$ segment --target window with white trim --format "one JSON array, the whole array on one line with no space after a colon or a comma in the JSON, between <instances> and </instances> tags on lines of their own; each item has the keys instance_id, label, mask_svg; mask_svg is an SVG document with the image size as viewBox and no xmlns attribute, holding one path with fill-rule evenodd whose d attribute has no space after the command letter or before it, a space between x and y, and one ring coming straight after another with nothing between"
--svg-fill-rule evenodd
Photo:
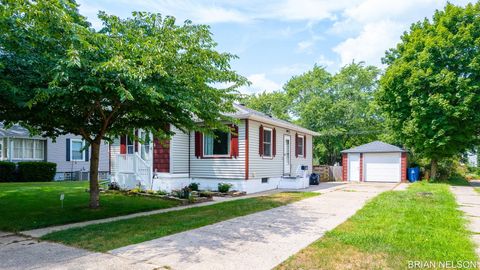
<instances>
[{"instance_id":1,"label":"window with white trim","mask_svg":"<svg viewBox=\"0 0 480 270\"><path fill-rule=\"evenodd\" d=\"M70 149L71 153L71 161L85 161L85 153L84 149L83 149L85 145L83 140L77 139L72 139L71 141L71 145Z\"/></svg>"},{"instance_id":2,"label":"window with white trim","mask_svg":"<svg viewBox=\"0 0 480 270\"><path fill-rule=\"evenodd\" d=\"M300 135L298 137L298 155L302 157L304 156L304 136Z\"/></svg>"},{"instance_id":3,"label":"window with white trim","mask_svg":"<svg viewBox=\"0 0 480 270\"><path fill-rule=\"evenodd\" d=\"M127 154L134 154L134 142L133 138L129 137L131 136L125 136L127 137L126 140Z\"/></svg>"},{"instance_id":4,"label":"window with white trim","mask_svg":"<svg viewBox=\"0 0 480 270\"><path fill-rule=\"evenodd\" d=\"M33 139L27 139L13 138L12 141L12 159L17 160L44 160L44 148L45 140Z\"/></svg>"},{"instance_id":5,"label":"window with white trim","mask_svg":"<svg viewBox=\"0 0 480 270\"><path fill-rule=\"evenodd\" d=\"M203 144L204 156L208 157L209 156L230 156L230 132L216 131L215 130L214 134L204 134L203 138L204 138Z\"/></svg>"},{"instance_id":6,"label":"window with white trim","mask_svg":"<svg viewBox=\"0 0 480 270\"><path fill-rule=\"evenodd\" d=\"M272 157L272 145L273 147L272 140L272 129L268 128L264 128L263 131L263 156L266 157Z\"/></svg>"}]
</instances>

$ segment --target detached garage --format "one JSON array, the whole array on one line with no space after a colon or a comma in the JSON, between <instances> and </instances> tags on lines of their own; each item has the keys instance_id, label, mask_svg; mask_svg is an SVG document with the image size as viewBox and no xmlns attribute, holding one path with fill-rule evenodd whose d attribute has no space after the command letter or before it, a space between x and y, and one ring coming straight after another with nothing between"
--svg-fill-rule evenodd
<instances>
[{"instance_id":1,"label":"detached garage","mask_svg":"<svg viewBox=\"0 0 480 270\"><path fill-rule=\"evenodd\" d=\"M375 141L370 143L342 151L342 176L344 181L361 182L401 182L407 180L407 157L405 149L379 141Z\"/></svg>"}]
</instances>

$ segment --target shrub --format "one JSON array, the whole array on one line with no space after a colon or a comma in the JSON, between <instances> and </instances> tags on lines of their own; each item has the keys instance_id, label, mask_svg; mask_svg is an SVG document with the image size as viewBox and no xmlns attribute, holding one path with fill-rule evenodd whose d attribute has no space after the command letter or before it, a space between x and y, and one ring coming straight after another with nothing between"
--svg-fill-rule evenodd
<instances>
[{"instance_id":1,"label":"shrub","mask_svg":"<svg viewBox=\"0 0 480 270\"><path fill-rule=\"evenodd\" d=\"M186 199L190 198L190 193L191 191L189 187L187 186L186 186L180 190L177 190L173 191L174 196L175 196L182 199Z\"/></svg>"},{"instance_id":2,"label":"shrub","mask_svg":"<svg viewBox=\"0 0 480 270\"><path fill-rule=\"evenodd\" d=\"M136 187L128 191L128 193L133 194L137 194L143 191L141 189L140 187Z\"/></svg>"},{"instance_id":3,"label":"shrub","mask_svg":"<svg viewBox=\"0 0 480 270\"><path fill-rule=\"evenodd\" d=\"M108 189L111 190L120 190L120 187L118 183L116 182L110 182L108 185Z\"/></svg>"},{"instance_id":4,"label":"shrub","mask_svg":"<svg viewBox=\"0 0 480 270\"><path fill-rule=\"evenodd\" d=\"M230 189L232 186L232 184L226 183L219 183L218 186L218 191L222 193L227 193Z\"/></svg>"},{"instance_id":5,"label":"shrub","mask_svg":"<svg viewBox=\"0 0 480 270\"><path fill-rule=\"evenodd\" d=\"M44 182L53 181L56 171L56 163L46 162L18 162L18 176L17 180L20 182Z\"/></svg>"},{"instance_id":6,"label":"shrub","mask_svg":"<svg viewBox=\"0 0 480 270\"><path fill-rule=\"evenodd\" d=\"M13 162L4 161L0 161L0 182L6 182L13 181L15 180L15 176L16 164Z\"/></svg>"},{"instance_id":7,"label":"shrub","mask_svg":"<svg viewBox=\"0 0 480 270\"><path fill-rule=\"evenodd\" d=\"M199 189L199 185L201 184L193 182L191 183L190 183L188 187L189 187L191 191L198 191Z\"/></svg>"},{"instance_id":8,"label":"shrub","mask_svg":"<svg viewBox=\"0 0 480 270\"><path fill-rule=\"evenodd\" d=\"M158 195L166 195L169 193L163 190L159 190L155 193Z\"/></svg>"}]
</instances>

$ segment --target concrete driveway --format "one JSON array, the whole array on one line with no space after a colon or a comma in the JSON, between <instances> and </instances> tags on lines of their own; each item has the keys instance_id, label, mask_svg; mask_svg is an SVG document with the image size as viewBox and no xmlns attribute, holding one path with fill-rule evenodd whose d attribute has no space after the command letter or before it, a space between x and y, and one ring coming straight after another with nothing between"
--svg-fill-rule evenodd
<instances>
[{"instance_id":1,"label":"concrete driveway","mask_svg":"<svg viewBox=\"0 0 480 270\"><path fill-rule=\"evenodd\" d=\"M334 228L345 221L364 205L366 201L384 191L393 189L396 185L384 183L363 183L344 185L338 189L313 198L306 199L289 205L233 219L185 232L113 250L108 253L139 262L177 269L271 269L289 257L323 236L325 232Z\"/></svg>"}]
</instances>

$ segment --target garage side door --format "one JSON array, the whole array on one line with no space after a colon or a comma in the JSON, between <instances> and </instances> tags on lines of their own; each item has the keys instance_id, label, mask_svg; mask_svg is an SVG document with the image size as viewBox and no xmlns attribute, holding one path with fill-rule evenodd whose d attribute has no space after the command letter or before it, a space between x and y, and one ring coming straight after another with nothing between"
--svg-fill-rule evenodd
<instances>
[{"instance_id":1,"label":"garage side door","mask_svg":"<svg viewBox=\"0 0 480 270\"><path fill-rule=\"evenodd\" d=\"M364 167L365 181L376 182L401 182L401 153L364 153Z\"/></svg>"}]
</instances>

